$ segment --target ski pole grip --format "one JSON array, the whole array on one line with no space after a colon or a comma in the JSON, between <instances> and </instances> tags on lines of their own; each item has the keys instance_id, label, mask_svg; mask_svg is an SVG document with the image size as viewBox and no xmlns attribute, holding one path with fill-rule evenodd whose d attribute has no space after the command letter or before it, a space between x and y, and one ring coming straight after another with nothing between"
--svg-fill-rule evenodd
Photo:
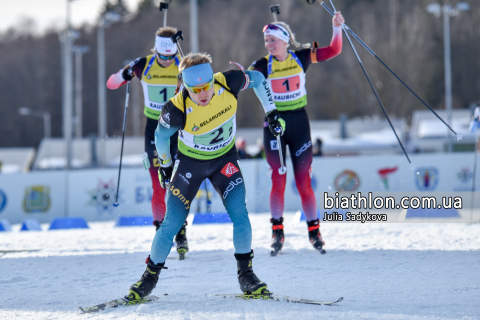
<instances>
[{"instance_id":1,"label":"ski pole grip","mask_svg":"<svg viewBox=\"0 0 480 320\"><path fill-rule=\"evenodd\" d=\"M172 36L171 37L172 42L176 45L181 57L183 58L184 56L183 52L179 43L179 40L183 40L183 34L181 30L174 35Z\"/></svg>"},{"instance_id":2,"label":"ski pole grip","mask_svg":"<svg viewBox=\"0 0 480 320\"><path fill-rule=\"evenodd\" d=\"M169 3L161 2L160 1L159 11L162 11L163 9L168 10Z\"/></svg>"},{"instance_id":3,"label":"ski pole grip","mask_svg":"<svg viewBox=\"0 0 480 320\"><path fill-rule=\"evenodd\" d=\"M183 34L181 30L179 31L175 34L172 37L171 35L171 40L176 44L179 40L183 40Z\"/></svg>"},{"instance_id":4,"label":"ski pole grip","mask_svg":"<svg viewBox=\"0 0 480 320\"><path fill-rule=\"evenodd\" d=\"M271 6L270 9L272 14L280 14L279 8L280 4L276 4L278 5Z\"/></svg>"}]
</instances>

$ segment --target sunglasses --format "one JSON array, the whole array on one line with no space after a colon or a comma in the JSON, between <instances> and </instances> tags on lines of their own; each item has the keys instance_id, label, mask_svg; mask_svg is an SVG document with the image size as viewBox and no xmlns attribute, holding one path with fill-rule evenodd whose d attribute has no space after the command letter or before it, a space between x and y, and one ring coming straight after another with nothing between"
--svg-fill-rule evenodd
<instances>
[{"instance_id":1,"label":"sunglasses","mask_svg":"<svg viewBox=\"0 0 480 320\"><path fill-rule=\"evenodd\" d=\"M214 80L212 78L212 81L201 87L190 87L184 82L185 87L191 92L193 93L197 93L197 94L201 92L202 90L207 91L212 88L214 84Z\"/></svg>"},{"instance_id":2,"label":"sunglasses","mask_svg":"<svg viewBox=\"0 0 480 320\"><path fill-rule=\"evenodd\" d=\"M288 36L288 32L287 34L283 29L276 25L270 24L268 24L264 26L263 31L264 33L267 29L274 30L278 30L282 31L282 33L286 36Z\"/></svg>"},{"instance_id":3,"label":"sunglasses","mask_svg":"<svg viewBox=\"0 0 480 320\"><path fill-rule=\"evenodd\" d=\"M167 56L162 55L158 53L157 54L157 55L160 59L165 61L175 59L175 55Z\"/></svg>"}]
</instances>

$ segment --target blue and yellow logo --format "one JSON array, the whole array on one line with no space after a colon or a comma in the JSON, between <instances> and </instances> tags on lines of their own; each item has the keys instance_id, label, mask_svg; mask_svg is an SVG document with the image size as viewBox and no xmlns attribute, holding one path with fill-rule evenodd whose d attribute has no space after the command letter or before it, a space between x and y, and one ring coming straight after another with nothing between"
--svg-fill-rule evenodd
<instances>
[{"instance_id":1,"label":"blue and yellow logo","mask_svg":"<svg viewBox=\"0 0 480 320\"><path fill-rule=\"evenodd\" d=\"M25 212L30 213L41 212L45 212L49 210L51 205L50 192L50 186L31 186L26 188L25 189L25 194L23 202L23 208Z\"/></svg>"}]
</instances>

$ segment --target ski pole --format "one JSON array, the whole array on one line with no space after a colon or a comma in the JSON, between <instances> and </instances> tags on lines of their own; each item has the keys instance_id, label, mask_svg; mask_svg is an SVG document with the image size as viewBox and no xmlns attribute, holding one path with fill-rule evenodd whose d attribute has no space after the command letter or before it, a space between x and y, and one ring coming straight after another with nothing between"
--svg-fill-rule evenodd
<instances>
[{"instance_id":1,"label":"ski pole","mask_svg":"<svg viewBox=\"0 0 480 320\"><path fill-rule=\"evenodd\" d=\"M282 150L280 138L280 134L276 136L277 142L277 146L279 151L279 155L281 167L278 170L278 171L280 175L284 175L286 172L286 168L284 164ZM270 9L271 12L273 16L274 22L278 22L277 17L278 14L280 14L280 12L279 8L280 4L276 4L278 5L271 6Z\"/></svg>"},{"instance_id":2,"label":"ski pole","mask_svg":"<svg viewBox=\"0 0 480 320\"><path fill-rule=\"evenodd\" d=\"M426 107L441 121L456 135L458 134L437 114L423 99L421 99L402 79L376 55L374 51L367 46L360 37L358 37L345 23L341 27L346 29L367 51L371 54L391 73L419 100ZM334 17L334 13L323 1L319 3L322 6ZM314 2L311 3L307 0L310 5ZM330 0L330 3L334 4Z\"/></svg>"},{"instance_id":3,"label":"ski pole","mask_svg":"<svg viewBox=\"0 0 480 320\"><path fill-rule=\"evenodd\" d=\"M278 171L280 175L284 175L286 173L286 169L283 158L282 147L280 138L280 134L276 136L277 142L277 146L279 151L279 155L281 167L278 170ZM278 130L277 132L279 132Z\"/></svg>"},{"instance_id":4,"label":"ski pole","mask_svg":"<svg viewBox=\"0 0 480 320\"><path fill-rule=\"evenodd\" d=\"M182 31L178 31L175 35L171 36L171 39L173 43L175 43L176 46L181 58L182 58L183 60L184 56L183 52L179 43L179 40L183 40L183 35ZM182 74L183 73L179 73L177 76L177 85L175 91L175 95L183 88L182 81L183 83Z\"/></svg>"},{"instance_id":5,"label":"ski pole","mask_svg":"<svg viewBox=\"0 0 480 320\"><path fill-rule=\"evenodd\" d=\"M208 178L204 180L205 184L206 200L206 212L209 213L210 211L211 200L210 200L208 192L207 184L207 180Z\"/></svg>"},{"instance_id":6,"label":"ski pole","mask_svg":"<svg viewBox=\"0 0 480 320\"><path fill-rule=\"evenodd\" d=\"M474 199L476 178L477 158L477 150L479 142L479 130L478 129L475 135L474 155L473 178L472 185L472 193L471 206L470 219L470 223L473 223L473 213Z\"/></svg>"},{"instance_id":7,"label":"ski pole","mask_svg":"<svg viewBox=\"0 0 480 320\"><path fill-rule=\"evenodd\" d=\"M178 51L182 59L184 56L183 52L179 43L179 40L183 40L183 34L181 30L174 34L176 35L171 36L171 40L176 44Z\"/></svg>"},{"instance_id":8,"label":"ski pole","mask_svg":"<svg viewBox=\"0 0 480 320\"><path fill-rule=\"evenodd\" d=\"M167 15L168 7L170 3L173 0L165 0L162 2L160 2L159 9L159 11L161 11L165 10L163 14L163 28L165 28L167 24Z\"/></svg>"},{"instance_id":9,"label":"ski pole","mask_svg":"<svg viewBox=\"0 0 480 320\"><path fill-rule=\"evenodd\" d=\"M385 116L395 135L397 140L401 147L409 163L411 163L407 153L406 153L405 149L398 136L391 122L384 106L375 88L374 87L372 82L354 46L346 30L345 24L342 24L342 29L344 32L361 67L376 97L378 102L380 105ZM321 5L327 8L328 8L322 1ZM330 1L332 3L332 5L334 4Z\"/></svg>"},{"instance_id":10,"label":"ski pole","mask_svg":"<svg viewBox=\"0 0 480 320\"><path fill-rule=\"evenodd\" d=\"M477 161L477 154L479 145L480 131L480 124L479 126L480 118L480 106L477 106L474 112L473 120L472 121L469 129L475 132L474 156L473 170L472 191L471 207L470 216L470 223L473 223L473 212L474 200L474 196L476 189L476 183Z\"/></svg>"},{"instance_id":11,"label":"ski pole","mask_svg":"<svg viewBox=\"0 0 480 320\"><path fill-rule=\"evenodd\" d=\"M280 4L276 4L278 5L274 5L270 7L270 9L274 19L274 22L278 22L277 17L278 14L280 14L279 8Z\"/></svg>"},{"instance_id":12,"label":"ski pole","mask_svg":"<svg viewBox=\"0 0 480 320\"><path fill-rule=\"evenodd\" d=\"M122 139L119 167L116 195L115 202L113 205L116 207L119 205L118 200L119 189L121 172L122 161L123 153L124 142L126 126L127 113L128 109L129 94L130 88L130 82L127 83L126 92L126 96L124 114L123 126Z\"/></svg>"},{"instance_id":13,"label":"ski pole","mask_svg":"<svg viewBox=\"0 0 480 320\"><path fill-rule=\"evenodd\" d=\"M329 0L330 3L335 13L337 12L337 11L334 5L332 0Z\"/></svg>"}]
</instances>

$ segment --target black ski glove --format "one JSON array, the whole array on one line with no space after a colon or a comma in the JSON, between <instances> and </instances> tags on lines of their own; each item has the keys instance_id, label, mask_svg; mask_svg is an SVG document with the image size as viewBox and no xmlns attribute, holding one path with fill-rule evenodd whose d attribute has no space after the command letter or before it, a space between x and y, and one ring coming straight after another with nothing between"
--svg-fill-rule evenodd
<instances>
[{"instance_id":1,"label":"black ski glove","mask_svg":"<svg viewBox=\"0 0 480 320\"><path fill-rule=\"evenodd\" d=\"M128 81L132 80L134 76L133 71L130 67L126 67L122 72L122 77L123 75L124 80Z\"/></svg>"},{"instance_id":2,"label":"black ski glove","mask_svg":"<svg viewBox=\"0 0 480 320\"><path fill-rule=\"evenodd\" d=\"M158 173L159 171L159 177L160 183L162 188L165 189L167 188L172 176L173 168L171 161L170 160L170 165L165 167L160 167Z\"/></svg>"},{"instance_id":3,"label":"black ski glove","mask_svg":"<svg viewBox=\"0 0 480 320\"><path fill-rule=\"evenodd\" d=\"M269 125L269 128L271 132L274 136L283 135L283 134L285 130L285 122L281 117L280 119L279 112L276 110L272 110L267 116L268 121Z\"/></svg>"}]
</instances>

